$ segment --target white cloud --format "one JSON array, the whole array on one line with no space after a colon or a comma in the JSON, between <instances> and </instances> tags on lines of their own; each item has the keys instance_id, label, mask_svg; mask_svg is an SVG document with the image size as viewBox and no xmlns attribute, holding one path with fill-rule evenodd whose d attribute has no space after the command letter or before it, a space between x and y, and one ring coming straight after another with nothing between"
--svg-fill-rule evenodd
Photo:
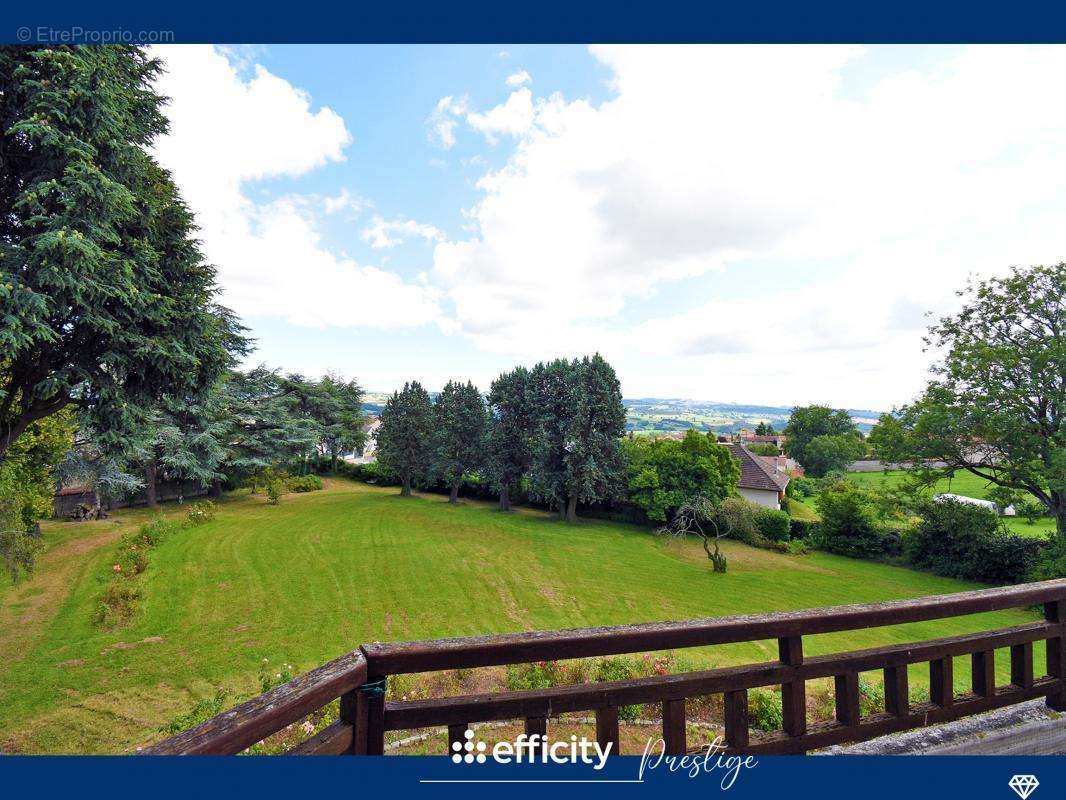
<instances>
[{"instance_id":1,"label":"white cloud","mask_svg":"<svg viewBox=\"0 0 1066 800\"><path fill-rule=\"evenodd\" d=\"M370 243L371 247L376 249L391 248L412 237L416 237L431 241L436 241L443 238L442 232L432 225L424 224L408 219L399 219L388 221L378 214L373 219L370 225L361 232L362 239Z\"/></svg>"},{"instance_id":2,"label":"white cloud","mask_svg":"<svg viewBox=\"0 0 1066 800\"><path fill-rule=\"evenodd\" d=\"M506 80L506 85L513 87L519 87L527 84L532 83L532 78L528 71L523 69L508 76Z\"/></svg>"},{"instance_id":3,"label":"white cloud","mask_svg":"<svg viewBox=\"0 0 1066 800\"><path fill-rule=\"evenodd\" d=\"M358 209L362 203L346 189L334 197L290 196L263 203L251 200L245 188L250 181L277 176L297 177L326 164L342 160L352 138L341 118L328 107L313 111L309 95L258 65L248 79L223 52L208 46L175 46L156 49L168 68L158 88L172 99L167 109L172 131L155 145L159 160L170 169L197 219L206 257L218 267L224 302L242 314L274 316L305 326L370 326L386 328L417 326L434 320L440 315L435 291L425 285L407 284L398 276L375 267L359 264L322 246L316 214Z\"/></svg>"},{"instance_id":4,"label":"white cloud","mask_svg":"<svg viewBox=\"0 0 1066 800\"><path fill-rule=\"evenodd\" d=\"M976 47L944 52L939 62L919 68L905 64L871 80L861 47L593 47L592 52L612 73L613 97L600 105L554 96L536 99L524 86L488 112L462 107L446 114L491 138L514 135L517 147L505 166L481 178L482 198L471 211L472 235L436 245L433 274L453 305L456 325L482 348L528 358L599 347L623 361L654 360L702 377L704 387L729 375L752 388L787 380L792 402L838 390L836 402L903 401L921 382L920 309L944 310L969 272L1001 271L1009 265L1061 259L1066 218L1066 105L1053 102L1066 62L1063 48ZM646 302L668 282L697 276L688 299L696 309L678 314ZM647 321L635 327L622 313L639 300ZM787 264L805 272L802 280L790 277Z\"/></svg>"},{"instance_id":5,"label":"white cloud","mask_svg":"<svg viewBox=\"0 0 1066 800\"><path fill-rule=\"evenodd\" d=\"M451 96L445 96L438 101L433 111L427 119L427 125L429 126L428 137L430 141L445 149L451 149L456 142L454 131L458 124L457 117L461 117L465 113L467 100L463 98L456 99Z\"/></svg>"}]
</instances>

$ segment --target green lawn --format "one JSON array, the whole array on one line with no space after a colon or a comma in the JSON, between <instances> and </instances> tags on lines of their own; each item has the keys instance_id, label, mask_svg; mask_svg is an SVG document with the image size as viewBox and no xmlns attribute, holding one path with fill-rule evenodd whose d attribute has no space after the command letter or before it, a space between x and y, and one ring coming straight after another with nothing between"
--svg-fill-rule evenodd
<instances>
[{"instance_id":1,"label":"green lawn","mask_svg":"<svg viewBox=\"0 0 1066 800\"><path fill-rule=\"evenodd\" d=\"M958 472L950 479L940 479L931 490L935 493L950 493L987 500L987 493L992 487L985 481L969 472ZM1025 536L1041 537L1054 532L1055 528L1054 520L1050 517L1044 517L1031 524L1021 517L1003 517L1003 522L1011 532ZM903 481L907 473L902 470L857 473L848 473L848 478L860 484L872 486L894 486Z\"/></svg>"},{"instance_id":2,"label":"green lawn","mask_svg":"<svg viewBox=\"0 0 1066 800\"><path fill-rule=\"evenodd\" d=\"M303 672L363 642L689 618L899 598L962 590L972 585L904 569L823 554L787 556L727 542L729 573L713 574L699 544L658 539L644 529L594 520L570 527L534 510L503 515L487 504L467 502L453 508L437 495L402 499L395 490L333 480L323 492L285 496L277 508L247 494L224 501L214 522L177 533L153 552L138 613L126 627L109 632L96 628L91 620L121 532L148 517L145 511L119 513L115 519L90 523L55 522L44 526L47 548L32 579L0 589L0 751L99 752L126 750L161 737L157 729L221 686L234 697L255 692L261 669L288 662ZM968 632L1033 620L1036 614L1023 610L809 638L805 650L812 654ZM774 643L759 642L686 653L697 664L720 665L776 658ZM968 659L956 661L957 685L968 683ZM1001 683L1007 681L1007 658L997 656ZM912 682L925 683L924 668L914 667Z\"/></svg>"}]
</instances>

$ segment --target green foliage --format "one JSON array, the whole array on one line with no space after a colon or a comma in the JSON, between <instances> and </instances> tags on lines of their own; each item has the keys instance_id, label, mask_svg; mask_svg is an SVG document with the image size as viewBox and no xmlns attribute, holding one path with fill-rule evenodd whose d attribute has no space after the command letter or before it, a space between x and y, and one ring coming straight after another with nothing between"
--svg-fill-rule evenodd
<instances>
[{"instance_id":1,"label":"green foliage","mask_svg":"<svg viewBox=\"0 0 1066 800\"><path fill-rule=\"evenodd\" d=\"M748 700L749 726L755 729L766 732L779 731L783 725L783 710L781 693L761 688L756 688L749 691Z\"/></svg>"},{"instance_id":2,"label":"green foliage","mask_svg":"<svg viewBox=\"0 0 1066 800\"><path fill-rule=\"evenodd\" d=\"M214 520L216 509L215 504L209 500L202 500L192 504L186 514L187 521L190 526L194 526L207 523Z\"/></svg>"},{"instance_id":3,"label":"green foliage","mask_svg":"<svg viewBox=\"0 0 1066 800\"><path fill-rule=\"evenodd\" d=\"M795 408L783 432L788 437L785 443L785 451L802 465L811 476L820 477L833 469L842 469L865 452L860 433L848 413L842 409L835 410L821 404ZM847 461L840 463L848 455Z\"/></svg>"},{"instance_id":4,"label":"green foliage","mask_svg":"<svg viewBox=\"0 0 1066 800\"><path fill-rule=\"evenodd\" d=\"M215 305L215 272L199 252L193 219L168 174L152 160L151 145L167 128L162 97L153 90L162 65L137 47L9 47L0 48L0 111L4 148L0 187L0 396L0 456L15 442L30 424L74 403L83 409L91 426L112 446L124 445L143 411L164 396L183 397L210 385L247 346L231 313Z\"/></svg>"},{"instance_id":5,"label":"green foliage","mask_svg":"<svg viewBox=\"0 0 1066 800\"><path fill-rule=\"evenodd\" d=\"M756 425L755 432L756 435L773 435L776 433L772 424L761 421Z\"/></svg>"},{"instance_id":6,"label":"green foliage","mask_svg":"<svg viewBox=\"0 0 1066 800\"><path fill-rule=\"evenodd\" d=\"M753 512L755 524L760 534L768 540L774 542L787 542L790 538L790 517L786 512L761 506Z\"/></svg>"},{"instance_id":7,"label":"green foliage","mask_svg":"<svg viewBox=\"0 0 1066 800\"><path fill-rule=\"evenodd\" d=\"M824 476L832 472L845 471L850 464L865 454L865 446L861 438L852 434L841 434L837 435L819 435L810 440L805 451L804 467L814 476Z\"/></svg>"},{"instance_id":8,"label":"green foliage","mask_svg":"<svg viewBox=\"0 0 1066 800\"><path fill-rule=\"evenodd\" d=\"M507 511L510 506L510 494L519 484L530 468L531 463L535 418L532 393L533 389L529 370L523 367L516 368L499 376L492 384L488 399L491 419L486 456L486 467L490 481L500 493L500 508Z\"/></svg>"},{"instance_id":9,"label":"green foliage","mask_svg":"<svg viewBox=\"0 0 1066 800\"><path fill-rule=\"evenodd\" d=\"M790 539L794 540L801 539L808 539L817 529L819 521L793 518L790 518L789 525L789 531Z\"/></svg>"},{"instance_id":10,"label":"green foliage","mask_svg":"<svg viewBox=\"0 0 1066 800\"><path fill-rule=\"evenodd\" d=\"M536 365L531 373L535 415L535 430L530 479L530 492L533 497L558 508L568 521L575 521L577 502L591 503L615 497L624 485L625 467L620 441L625 429L625 415L619 382L613 368L597 354L580 360L567 361L562 359Z\"/></svg>"},{"instance_id":11,"label":"green foliage","mask_svg":"<svg viewBox=\"0 0 1066 800\"><path fill-rule=\"evenodd\" d=\"M1044 516L1046 512L1046 508L1042 505L1032 500L1022 500L1015 503L1015 510L1018 515L1023 517L1030 525L1035 524L1037 520Z\"/></svg>"},{"instance_id":12,"label":"green foliage","mask_svg":"<svg viewBox=\"0 0 1066 800\"><path fill-rule=\"evenodd\" d=\"M754 455L771 456L776 456L780 454L780 452L776 445L769 443L760 443L749 446L748 448Z\"/></svg>"},{"instance_id":13,"label":"green foliage","mask_svg":"<svg viewBox=\"0 0 1066 800\"><path fill-rule=\"evenodd\" d=\"M464 473L476 471L483 463L488 427L487 412L483 398L477 388L470 382L463 384L450 380L438 396L433 407L433 466L435 474L450 487L450 501L455 502Z\"/></svg>"},{"instance_id":14,"label":"green foliage","mask_svg":"<svg viewBox=\"0 0 1066 800\"><path fill-rule=\"evenodd\" d=\"M880 498L874 491L856 485L850 481L842 480L828 484L817 497L816 503L822 519L818 528L817 545L831 552L856 558L864 558L898 554L900 550L900 535L884 527L879 511Z\"/></svg>"},{"instance_id":15,"label":"green foliage","mask_svg":"<svg viewBox=\"0 0 1066 800\"><path fill-rule=\"evenodd\" d=\"M1059 538L1066 540L1066 435L1062 376L1066 374L1066 341L1061 324L1066 314L1066 262L1053 265L1011 269L1007 276L970 284L962 294L967 301L956 315L941 318L929 331L927 343L946 354L934 368L935 375L917 401L901 410L900 448L912 461L939 460L948 464L943 470L920 470L918 474L929 483L954 471L967 470L996 485L1028 493L1056 519Z\"/></svg>"},{"instance_id":16,"label":"green foliage","mask_svg":"<svg viewBox=\"0 0 1066 800\"><path fill-rule=\"evenodd\" d=\"M1024 581L1036 564L1041 543L1033 539L1008 534L1003 530L999 519L993 511L980 506L949 499L926 502L920 510L920 523L904 538L905 554L911 565L942 575L993 584L1012 584Z\"/></svg>"},{"instance_id":17,"label":"green foliage","mask_svg":"<svg viewBox=\"0 0 1066 800\"><path fill-rule=\"evenodd\" d=\"M266 481L265 488L269 504L274 505L278 505L284 492L284 483L280 480L276 478L271 478Z\"/></svg>"},{"instance_id":18,"label":"green foliage","mask_svg":"<svg viewBox=\"0 0 1066 800\"><path fill-rule=\"evenodd\" d=\"M14 582L32 571L36 555L41 547L39 538L31 533L37 520L51 515L55 485L52 468L71 446L73 431L70 412L65 411L30 424L20 438L0 458L0 562Z\"/></svg>"},{"instance_id":19,"label":"green foliage","mask_svg":"<svg viewBox=\"0 0 1066 800\"><path fill-rule=\"evenodd\" d=\"M376 437L378 463L390 474L398 478L402 487L401 495L408 496L414 483L424 480L432 465L433 408L427 392L416 380L405 384L402 391L393 393L383 408Z\"/></svg>"},{"instance_id":20,"label":"green foliage","mask_svg":"<svg viewBox=\"0 0 1066 800\"><path fill-rule=\"evenodd\" d=\"M290 477L285 481L285 485L288 491L294 493L304 493L322 490L324 486L322 479L318 475L312 474L302 476Z\"/></svg>"},{"instance_id":21,"label":"green foliage","mask_svg":"<svg viewBox=\"0 0 1066 800\"><path fill-rule=\"evenodd\" d=\"M817 495L821 489L821 483L817 478L802 476L791 478L788 487L788 493L793 496L804 498L813 497Z\"/></svg>"},{"instance_id":22,"label":"green foliage","mask_svg":"<svg viewBox=\"0 0 1066 800\"><path fill-rule=\"evenodd\" d=\"M550 688L564 683L562 677L563 671L559 661L551 660L520 664L511 664L506 666L506 683L509 690L516 691L536 690Z\"/></svg>"},{"instance_id":23,"label":"green foliage","mask_svg":"<svg viewBox=\"0 0 1066 800\"><path fill-rule=\"evenodd\" d=\"M866 440L872 456L885 464L898 464L911 457L904 443L905 435L904 427L898 416L893 414L885 413L879 416L878 422L871 428Z\"/></svg>"},{"instance_id":24,"label":"green foliage","mask_svg":"<svg viewBox=\"0 0 1066 800\"><path fill-rule=\"evenodd\" d=\"M690 429L682 440L629 437L622 443L627 462L629 500L643 510L649 521L666 522L687 499L700 495L713 503L717 503L734 493L739 474L739 467L726 448L719 445L710 437Z\"/></svg>"},{"instance_id":25,"label":"green foliage","mask_svg":"<svg viewBox=\"0 0 1066 800\"><path fill-rule=\"evenodd\" d=\"M198 701L189 712L179 716L160 728L159 731L168 735L173 735L197 726L228 709L229 705L229 694L222 689L218 689L213 696Z\"/></svg>"}]
</instances>

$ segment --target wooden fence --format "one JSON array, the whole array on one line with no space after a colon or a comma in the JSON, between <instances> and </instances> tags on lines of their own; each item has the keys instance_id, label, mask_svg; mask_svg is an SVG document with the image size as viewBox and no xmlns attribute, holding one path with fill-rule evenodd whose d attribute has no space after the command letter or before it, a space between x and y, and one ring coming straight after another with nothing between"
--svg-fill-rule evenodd
<instances>
[{"instance_id":1,"label":"wooden fence","mask_svg":"<svg viewBox=\"0 0 1066 800\"><path fill-rule=\"evenodd\" d=\"M291 682L145 750L148 754L234 754L340 698L339 720L289 751L296 754L383 754L386 731L448 727L450 743L460 740L469 723L524 719L526 733L545 733L548 719L568 712L594 712L597 740L619 752L618 707L635 704L660 704L665 751L676 755L687 751L685 698L723 693L725 740L730 751L744 753L796 753L942 722L1044 696L1053 709L1066 710L1066 579L907 600L675 622L366 645ZM678 674L532 690L409 701L386 700L385 689L389 675L643 652L777 639L779 657L776 661ZM1043 607L1044 621L953 637L805 658L803 636L932 620L1035 605ZM783 730L754 737L749 734L748 689L780 685L783 703ZM807 724L805 681L831 677L835 683L835 720L829 723ZM884 712L860 716L859 673L871 670L884 671ZM929 671L929 701L911 704L907 666L925 662ZM957 695L953 687L953 658L971 658L971 690ZM995 685L995 650L1010 648L1010 684ZM1036 674L1032 650L1038 641L1046 641L1046 674Z\"/></svg>"}]
</instances>

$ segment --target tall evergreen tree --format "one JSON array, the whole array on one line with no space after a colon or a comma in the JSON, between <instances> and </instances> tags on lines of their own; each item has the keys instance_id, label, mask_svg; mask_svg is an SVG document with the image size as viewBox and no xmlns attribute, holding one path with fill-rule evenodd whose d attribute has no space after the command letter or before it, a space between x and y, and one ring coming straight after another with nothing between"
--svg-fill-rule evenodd
<instances>
[{"instance_id":1,"label":"tall evergreen tree","mask_svg":"<svg viewBox=\"0 0 1066 800\"><path fill-rule=\"evenodd\" d=\"M380 424L376 436L378 461L387 471L401 480L401 496L411 496L412 484L424 478L432 463L434 414L428 393L416 380L405 384L402 391L393 393L386 403L380 415Z\"/></svg>"},{"instance_id":2,"label":"tall evergreen tree","mask_svg":"<svg viewBox=\"0 0 1066 800\"><path fill-rule=\"evenodd\" d=\"M624 484L625 466L621 443L625 428L625 410L622 404L620 385L613 369L600 355L572 361L558 360L534 367L532 375L536 400L536 424L531 472L531 490L534 496L555 506L567 521L576 521L577 502L592 503L614 496Z\"/></svg>"},{"instance_id":3,"label":"tall evergreen tree","mask_svg":"<svg viewBox=\"0 0 1066 800\"><path fill-rule=\"evenodd\" d=\"M450 487L449 503L456 503L463 475L477 469L483 465L488 427L488 419L484 401L478 389L470 382L464 384L450 380L437 397L434 406L434 467L436 474Z\"/></svg>"},{"instance_id":4,"label":"tall evergreen tree","mask_svg":"<svg viewBox=\"0 0 1066 800\"><path fill-rule=\"evenodd\" d=\"M0 47L0 353L0 458L32 423L70 405L81 406L101 435L116 439L131 430L139 412L169 393L176 397L209 385L230 365L230 348L239 334L230 315L215 305L215 270L204 262L196 242L194 221L168 174L150 156L151 143L167 129L161 98L151 87L162 66L139 47Z\"/></svg>"},{"instance_id":5,"label":"tall evergreen tree","mask_svg":"<svg viewBox=\"0 0 1066 800\"><path fill-rule=\"evenodd\" d=\"M492 384L488 399L491 415L487 461L487 470L493 484L499 492L499 508L504 511L510 511L510 492L530 469L535 420L532 395L532 376L525 367L517 367L510 372L500 375Z\"/></svg>"}]
</instances>

